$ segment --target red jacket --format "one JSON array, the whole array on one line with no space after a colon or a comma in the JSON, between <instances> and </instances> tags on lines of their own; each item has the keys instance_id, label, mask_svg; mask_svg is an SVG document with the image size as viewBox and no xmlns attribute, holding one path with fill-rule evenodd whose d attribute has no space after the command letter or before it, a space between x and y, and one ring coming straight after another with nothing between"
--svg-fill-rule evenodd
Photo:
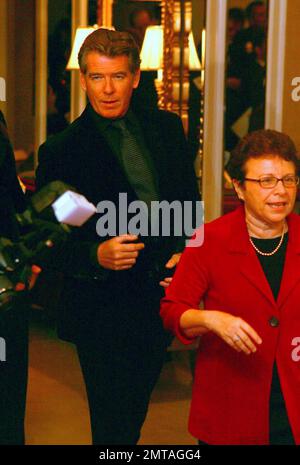
<instances>
[{"instance_id":1,"label":"red jacket","mask_svg":"<svg viewBox=\"0 0 300 465\"><path fill-rule=\"evenodd\" d=\"M179 328L179 321L182 313L190 308L198 308L200 301L203 299L205 309L223 311L241 317L255 329L263 340L256 353L247 356L234 350L215 334L210 332L202 336L198 350L189 424L190 433L202 441L212 444L267 444L269 440L269 402L273 364L276 359L282 389L291 426L296 444L300 444L300 365L299 348L296 343L300 344L300 216L293 214L288 216L289 237L281 286L276 302L255 252L250 243L244 216L244 208L240 208L204 226L204 244L200 247L186 248L177 269L173 281L166 292L166 297L162 300L161 313L165 327L173 332L182 341L187 344L192 340L184 338ZM280 322L278 326L271 325L272 316Z\"/></svg>"}]
</instances>

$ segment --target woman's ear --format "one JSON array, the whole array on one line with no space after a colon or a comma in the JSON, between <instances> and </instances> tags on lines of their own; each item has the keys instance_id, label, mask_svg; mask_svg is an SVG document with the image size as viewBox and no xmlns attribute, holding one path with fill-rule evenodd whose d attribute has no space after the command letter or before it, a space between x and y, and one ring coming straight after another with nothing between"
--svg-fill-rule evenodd
<instances>
[{"instance_id":1,"label":"woman's ear","mask_svg":"<svg viewBox=\"0 0 300 465\"><path fill-rule=\"evenodd\" d=\"M234 179L232 179L233 186L237 195L240 200L244 201L244 191L242 182L238 180Z\"/></svg>"}]
</instances>

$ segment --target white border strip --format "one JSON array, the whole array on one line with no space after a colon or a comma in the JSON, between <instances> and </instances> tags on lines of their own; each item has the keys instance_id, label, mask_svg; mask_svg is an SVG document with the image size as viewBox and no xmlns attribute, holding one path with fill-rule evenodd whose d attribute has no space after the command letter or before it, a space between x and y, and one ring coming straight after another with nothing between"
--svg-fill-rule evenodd
<instances>
[{"instance_id":1,"label":"white border strip","mask_svg":"<svg viewBox=\"0 0 300 465\"><path fill-rule=\"evenodd\" d=\"M282 131L283 109L284 83L285 60L286 36L287 0L269 0L268 40L267 61L266 105L265 128Z\"/></svg>"},{"instance_id":2,"label":"white border strip","mask_svg":"<svg viewBox=\"0 0 300 465\"><path fill-rule=\"evenodd\" d=\"M202 189L205 208L205 222L210 221L218 217L222 214L223 193L223 178L224 164L223 160L224 146L224 87L225 65L226 24L227 20L227 0L207 1L206 20L206 50L204 92L204 135L203 158L203 170Z\"/></svg>"},{"instance_id":3,"label":"white border strip","mask_svg":"<svg viewBox=\"0 0 300 465\"><path fill-rule=\"evenodd\" d=\"M34 165L37 166L37 154L39 146L46 140L47 132L47 77L48 73L47 62L48 38L48 0L36 0L35 25L36 25L35 44L35 115L35 119L34 158Z\"/></svg>"},{"instance_id":4,"label":"white border strip","mask_svg":"<svg viewBox=\"0 0 300 465\"><path fill-rule=\"evenodd\" d=\"M71 70L71 91L70 114L70 122L74 121L82 113L85 108L86 104L86 94L81 87L80 82L80 74L79 70ZM87 26L88 20L88 0L72 0L72 43L75 36L76 28L82 26Z\"/></svg>"}]
</instances>

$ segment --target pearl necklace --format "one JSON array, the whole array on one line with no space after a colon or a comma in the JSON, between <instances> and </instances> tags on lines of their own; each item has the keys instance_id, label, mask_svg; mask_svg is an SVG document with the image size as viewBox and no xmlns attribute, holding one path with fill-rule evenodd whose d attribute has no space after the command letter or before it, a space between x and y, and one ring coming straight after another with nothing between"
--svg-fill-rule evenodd
<instances>
[{"instance_id":1,"label":"pearl necklace","mask_svg":"<svg viewBox=\"0 0 300 465\"><path fill-rule=\"evenodd\" d=\"M278 244L273 251L269 252L263 252L260 250L258 248L254 243L251 238L249 235L249 238L250 242L253 247L257 253L263 256L271 256L275 254L279 249L281 246L283 242L285 231L285 224L284 224L282 233Z\"/></svg>"}]
</instances>

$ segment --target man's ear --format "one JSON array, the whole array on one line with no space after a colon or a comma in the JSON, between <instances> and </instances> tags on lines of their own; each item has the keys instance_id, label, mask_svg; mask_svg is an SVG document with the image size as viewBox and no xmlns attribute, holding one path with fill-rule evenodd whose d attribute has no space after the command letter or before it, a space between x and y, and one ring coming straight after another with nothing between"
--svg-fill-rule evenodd
<instances>
[{"instance_id":1,"label":"man's ear","mask_svg":"<svg viewBox=\"0 0 300 465\"><path fill-rule=\"evenodd\" d=\"M139 69L134 73L133 88L136 89L138 87L140 79L141 74L141 70Z\"/></svg>"},{"instance_id":2,"label":"man's ear","mask_svg":"<svg viewBox=\"0 0 300 465\"><path fill-rule=\"evenodd\" d=\"M244 194L242 185L241 181L234 179L232 179L233 186L237 195L240 200L244 200Z\"/></svg>"},{"instance_id":3,"label":"man's ear","mask_svg":"<svg viewBox=\"0 0 300 465\"><path fill-rule=\"evenodd\" d=\"M86 91L86 75L81 72L80 73L80 83L83 90Z\"/></svg>"}]
</instances>

